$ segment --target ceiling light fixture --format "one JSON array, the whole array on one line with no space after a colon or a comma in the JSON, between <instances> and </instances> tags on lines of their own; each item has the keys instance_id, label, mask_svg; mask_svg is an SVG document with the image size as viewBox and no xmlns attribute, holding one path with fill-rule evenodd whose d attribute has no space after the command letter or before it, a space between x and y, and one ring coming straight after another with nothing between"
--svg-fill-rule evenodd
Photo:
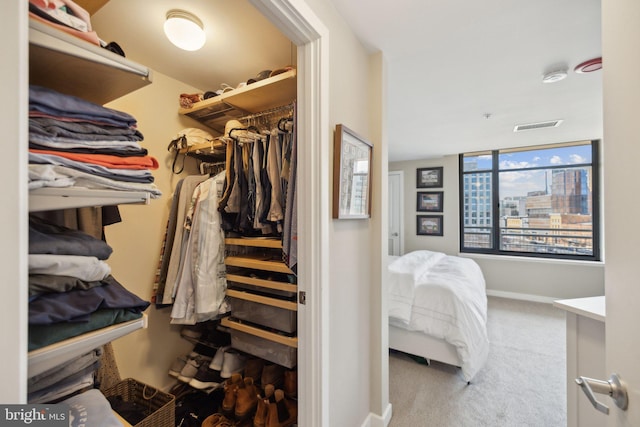
<instances>
[{"instance_id":1,"label":"ceiling light fixture","mask_svg":"<svg viewBox=\"0 0 640 427\"><path fill-rule=\"evenodd\" d=\"M189 51L194 51L199 49L204 45L206 38L202 22L197 16L183 10L174 9L167 12L166 19L164 26L164 32L168 39L176 46L181 49Z\"/></svg>"},{"instance_id":2,"label":"ceiling light fixture","mask_svg":"<svg viewBox=\"0 0 640 427\"><path fill-rule=\"evenodd\" d=\"M543 80L542 78L543 83L552 83L560 81L566 78L567 76L567 71L563 69L564 70L556 70L548 72L543 75Z\"/></svg>"}]
</instances>

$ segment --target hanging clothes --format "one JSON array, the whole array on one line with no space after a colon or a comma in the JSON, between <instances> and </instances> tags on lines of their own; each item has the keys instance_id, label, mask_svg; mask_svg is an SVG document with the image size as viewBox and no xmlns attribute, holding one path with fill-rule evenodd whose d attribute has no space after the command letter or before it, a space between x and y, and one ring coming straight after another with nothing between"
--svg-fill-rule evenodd
<instances>
[{"instance_id":1,"label":"hanging clothes","mask_svg":"<svg viewBox=\"0 0 640 427\"><path fill-rule=\"evenodd\" d=\"M183 256L183 235L184 229L183 225L185 216L194 191L198 184L209 178L208 176L198 175L193 175L183 178L181 186L177 187L176 191L178 194L177 200L173 201L178 204L175 209L171 208L171 215L175 215L175 219L170 216L169 221L175 223L176 227L168 231L173 235L171 249L168 253L168 262L165 282L164 283L164 290L160 304L172 304L175 292L178 275Z\"/></svg>"},{"instance_id":2,"label":"hanging clothes","mask_svg":"<svg viewBox=\"0 0 640 427\"><path fill-rule=\"evenodd\" d=\"M288 164L288 172L286 196L284 225L282 242L283 250L283 260L294 273L297 273L297 248L298 242L297 219L297 136L295 132L291 132L289 149L285 155L285 164ZM295 127L296 113L294 108L294 117L293 122Z\"/></svg>"},{"instance_id":3,"label":"hanging clothes","mask_svg":"<svg viewBox=\"0 0 640 427\"><path fill-rule=\"evenodd\" d=\"M220 173L215 177L206 180L200 183L193 192L189 208L185 217L183 241L183 257L177 282L175 298L171 316L171 324L193 324L214 318L217 314L225 294L226 285L224 259L224 236L221 226L221 218L217 208L219 200L218 189L218 183L224 179L224 174Z\"/></svg>"}]
</instances>

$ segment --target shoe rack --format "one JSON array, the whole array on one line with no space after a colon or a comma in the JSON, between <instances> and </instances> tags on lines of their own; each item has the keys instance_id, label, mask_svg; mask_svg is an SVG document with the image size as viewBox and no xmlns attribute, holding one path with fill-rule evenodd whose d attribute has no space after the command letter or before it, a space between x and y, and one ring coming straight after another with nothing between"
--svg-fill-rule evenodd
<instances>
[{"instance_id":1,"label":"shoe rack","mask_svg":"<svg viewBox=\"0 0 640 427\"><path fill-rule=\"evenodd\" d=\"M297 365L297 290L296 277L283 260L281 240L276 238L225 238L226 251L225 262L227 273L227 296L230 300L231 309L230 316L222 319L220 324L229 328L233 347L244 352L291 369Z\"/></svg>"}]
</instances>

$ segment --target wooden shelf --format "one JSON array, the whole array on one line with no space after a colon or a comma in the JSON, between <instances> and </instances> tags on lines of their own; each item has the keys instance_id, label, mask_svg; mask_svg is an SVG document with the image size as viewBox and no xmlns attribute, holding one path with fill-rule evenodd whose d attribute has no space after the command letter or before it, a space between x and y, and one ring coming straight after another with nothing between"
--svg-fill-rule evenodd
<instances>
[{"instance_id":1,"label":"wooden shelf","mask_svg":"<svg viewBox=\"0 0 640 427\"><path fill-rule=\"evenodd\" d=\"M28 378L32 377L72 359L87 353L92 350L105 344L139 329L147 328L147 315L143 313L141 318L134 320L117 324L61 341L57 343L32 351L28 353Z\"/></svg>"},{"instance_id":2,"label":"wooden shelf","mask_svg":"<svg viewBox=\"0 0 640 427\"><path fill-rule=\"evenodd\" d=\"M298 337L289 337L255 327L233 320L227 317L221 320L221 324L232 329L247 333L252 335L285 345L289 347L297 348L298 344Z\"/></svg>"},{"instance_id":3,"label":"wooden shelf","mask_svg":"<svg viewBox=\"0 0 640 427\"><path fill-rule=\"evenodd\" d=\"M297 304L294 302L280 299L272 298L248 292L240 291L231 289L227 289L226 293L228 296L244 300L284 309L292 311L297 311Z\"/></svg>"},{"instance_id":4,"label":"wooden shelf","mask_svg":"<svg viewBox=\"0 0 640 427\"><path fill-rule=\"evenodd\" d=\"M104 104L152 83L152 74L148 68L127 59L108 50L34 20L29 20L29 83L44 86L62 93L79 97L98 104Z\"/></svg>"},{"instance_id":5,"label":"wooden shelf","mask_svg":"<svg viewBox=\"0 0 640 427\"><path fill-rule=\"evenodd\" d=\"M91 189L74 187L57 188L46 187L29 191L29 211L32 212L82 207L93 206L105 206L125 204L148 204L150 197L148 192L110 190Z\"/></svg>"},{"instance_id":6,"label":"wooden shelf","mask_svg":"<svg viewBox=\"0 0 640 427\"><path fill-rule=\"evenodd\" d=\"M246 246L255 247L273 248L280 249L282 248L282 242L280 239L272 238L225 238L225 244L228 245Z\"/></svg>"},{"instance_id":7,"label":"wooden shelf","mask_svg":"<svg viewBox=\"0 0 640 427\"><path fill-rule=\"evenodd\" d=\"M179 113L195 119L221 134L224 134L225 123L229 120L236 119L250 113L256 113L289 104L296 100L297 87L296 78L296 70L294 69L254 83L193 104L192 108L180 108ZM209 148L210 144L206 144L201 147L195 146L190 148L190 151L205 150Z\"/></svg>"},{"instance_id":8,"label":"wooden shelf","mask_svg":"<svg viewBox=\"0 0 640 427\"><path fill-rule=\"evenodd\" d=\"M229 256L225 258L225 264L228 266L233 266L253 269L270 271L290 274L294 273L288 268L288 266L281 261L265 260L263 256L249 255L244 255L240 256Z\"/></svg>"},{"instance_id":9,"label":"wooden shelf","mask_svg":"<svg viewBox=\"0 0 640 427\"><path fill-rule=\"evenodd\" d=\"M282 291L297 293L297 285L295 284L288 283L256 278L252 277L232 274L227 273L227 281L236 282L256 286Z\"/></svg>"}]
</instances>

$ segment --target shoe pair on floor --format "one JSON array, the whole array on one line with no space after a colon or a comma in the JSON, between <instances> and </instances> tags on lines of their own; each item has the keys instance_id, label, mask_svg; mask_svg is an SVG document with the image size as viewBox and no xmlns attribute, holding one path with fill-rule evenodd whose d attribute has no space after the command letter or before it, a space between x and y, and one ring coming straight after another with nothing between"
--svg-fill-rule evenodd
<instances>
[{"instance_id":1,"label":"shoe pair on floor","mask_svg":"<svg viewBox=\"0 0 640 427\"><path fill-rule=\"evenodd\" d=\"M264 396L259 396L253 423L253 427L287 427L293 425L297 420L297 402L287 398L283 390L279 389L274 390L273 385L269 384L265 386Z\"/></svg>"},{"instance_id":2,"label":"shoe pair on floor","mask_svg":"<svg viewBox=\"0 0 640 427\"><path fill-rule=\"evenodd\" d=\"M232 373L243 372L246 357L231 350L231 346L226 346L218 349L213 357L195 352L191 352L188 356L178 358L169 370L169 374L197 389L204 389L216 387L225 379L231 377Z\"/></svg>"},{"instance_id":3,"label":"shoe pair on floor","mask_svg":"<svg viewBox=\"0 0 640 427\"><path fill-rule=\"evenodd\" d=\"M266 385L263 393L254 383L253 378L234 374L224 384L225 395L221 407L222 413L238 422L245 422L253 415L253 427L288 427L297 421L297 403L286 398L283 390L277 389L271 384Z\"/></svg>"}]
</instances>

